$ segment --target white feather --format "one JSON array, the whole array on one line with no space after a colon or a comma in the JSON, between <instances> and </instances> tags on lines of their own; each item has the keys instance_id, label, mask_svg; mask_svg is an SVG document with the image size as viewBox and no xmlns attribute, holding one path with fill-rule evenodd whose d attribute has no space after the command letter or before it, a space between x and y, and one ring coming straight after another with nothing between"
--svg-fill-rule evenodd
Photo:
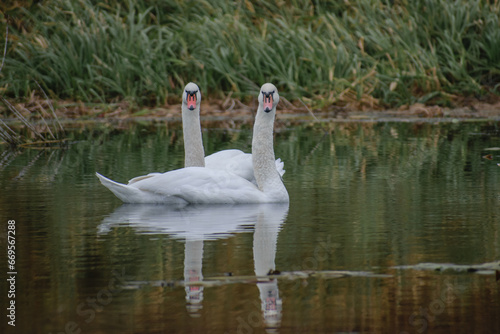
<instances>
[{"instance_id":1,"label":"white feather","mask_svg":"<svg viewBox=\"0 0 500 334\"><path fill-rule=\"evenodd\" d=\"M273 143L273 126L277 103L279 98L276 88L271 84L265 84L259 96L259 106L254 127L254 136L252 146L252 155L246 155L235 150L220 154L245 161L251 158L252 171L255 177L256 185L240 174L249 175L249 171L237 163L230 163L223 168L188 167L164 173L153 173L131 179L127 185L118 183L96 173L102 184L110 190L125 203L167 203L172 204L195 203L268 203L289 202L289 197L280 175L276 168L277 163L274 158ZM272 110L264 111L262 105L262 93L271 94L274 102ZM212 159L217 160L217 155Z\"/></svg>"}]
</instances>

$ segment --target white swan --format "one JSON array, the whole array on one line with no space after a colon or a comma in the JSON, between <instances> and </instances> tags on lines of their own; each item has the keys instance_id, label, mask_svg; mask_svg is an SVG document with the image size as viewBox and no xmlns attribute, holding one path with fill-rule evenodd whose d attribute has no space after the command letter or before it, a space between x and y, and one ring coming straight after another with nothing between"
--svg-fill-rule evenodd
<instances>
[{"instance_id":1,"label":"white swan","mask_svg":"<svg viewBox=\"0 0 500 334\"><path fill-rule=\"evenodd\" d=\"M112 191L118 198L127 203L266 203L289 202L289 197L280 175L276 168L273 146L273 129L276 112L276 106L279 101L278 91L274 85L267 83L262 86L258 99L259 103L253 131L252 150L252 159L253 169L257 186L244 178L226 170L197 167L188 167L161 174L152 174L132 179L127 185L118 183L96 173L102 184Z\"/></svg>"},{"instance_id":2,"label":"white swan","mask_svg":"<svg viewBox=\"0 0 500 334\"><path fill-rule=\"evenodd\" d=\"M201 93L199 87L195 83L191 82L185 86L182 96L182 119L185 157L185 163L184 167L205 167L213 169L226 170L242 177L256 184L253 168L252 155L236 149L230 149L217 152L205 157L202 136L200 116ZM277 170L282 177L285 172L283 162L278 158L275 162ZM151 173L147 175L140 176L130 180L128 184L156 175L161 173Z\"/></svg>"},{"instance_id":3,"label":"white swan","mask_svg":"<svg viewBox=\"0 0 500 334\"><path fill-rule=\"evenodd\" d=\"M202 135L200 123L200 110L201 96L199 87L194 83L190 82L185 87L182 100L182 114L183 132L185 156L185 167L191 167L195 166L216 169L224 169L242 177L256 184L252 162L252 155L236 149L225 150L217 152L205 157L202 141ZM281 176L286 172L283 168L283 163L280 159L276 159L276 168Z\"/></svg>"}]
</instances>

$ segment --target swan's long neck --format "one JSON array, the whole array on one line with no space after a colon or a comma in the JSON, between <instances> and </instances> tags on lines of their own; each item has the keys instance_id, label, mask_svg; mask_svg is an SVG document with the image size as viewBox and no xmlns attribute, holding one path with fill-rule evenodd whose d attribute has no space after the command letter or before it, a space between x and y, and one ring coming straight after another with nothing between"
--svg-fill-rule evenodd
<instances>
[{"instance_id":1,"label":"swan's long neck","mask_svg":"<svg viewBox=\"0 0 500 334\"><path fill-rule=\"evenodd\" d=\"M204 156L204 150L202 142L202 136L199 112L199 107L195 110L189 110L183 104L182 109L182 114L183 132L185 156L185 167L205 167Z\"/></svg>"},{"instance_id":2,"label":"swan's long neck","mask_svg":"<svg viewBox=\"0 0 500 334\"><path fill-rule=\"evenodd\" d=\"M203 281L202 267L203 251L203 240L186 240L185 248L184 271L184 282L189 283L195 281ZM195 312L200 309L203 298L203 286L199 287L186 284L185 286L186 296L186 301L190 304L186 305L189 311Z\"/></svg>"},{"instance_id":3,"label":"swan's long neck","mask_svg":"<svg viewBox=\"0 0 500 334\"><path fill-rule=\"evenodd\" d=\"M276 169L273 142L274 112L268 114L263 111L262 105L259 105L254 126L252 144L252 157L255 179L260 190L279 200L288 199L288 194L279 174Z\"/></svg>"}]
</instances>

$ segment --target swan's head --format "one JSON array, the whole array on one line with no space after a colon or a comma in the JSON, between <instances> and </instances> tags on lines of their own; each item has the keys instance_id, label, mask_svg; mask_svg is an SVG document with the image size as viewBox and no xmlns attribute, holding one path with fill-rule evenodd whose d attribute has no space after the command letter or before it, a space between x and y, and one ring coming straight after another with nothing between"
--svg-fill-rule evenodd
<instances>
[{"instance_id":1,"label":"swan's head","mask_svg":"<svg viewBox=\"0 0 500 334\"><path fill-rule=\"evenodd\" d=\"M199 106L201 102L201 95L199 87L195 83L189 82L185 87L182 97L182 103L190 110L195 110L197 106Z\"/></svg>"},{"instance_id":2,"label":"swan's head","mask_svg":"<svg viewBox=\"0 0 500 334\"><path fill-rule=\"evenodd\" d=\"M270 83L265 83L261 88L260 93L258 99L259 103L262 107L263 111L267 113L271 112L274 108L275 109L279 101L279 96L277 88L272 84Z\"/></svg>"}]
</instances>

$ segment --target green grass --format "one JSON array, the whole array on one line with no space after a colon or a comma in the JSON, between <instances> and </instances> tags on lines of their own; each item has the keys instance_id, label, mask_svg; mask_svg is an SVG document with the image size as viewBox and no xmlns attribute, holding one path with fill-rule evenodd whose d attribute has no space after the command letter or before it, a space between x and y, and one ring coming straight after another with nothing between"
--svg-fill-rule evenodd
<instances>
[{"instance_id":1,"label":"green grass","mask_svg":"<svg viewBox=\"0 0 500 334\"><path fill-rule=\"evenodd\" d=\"M5 65L0 76L0 91L7 97L24 98L37 88L36 79L53 98L105 103L126 100L139 105L154 105L177 99L184 85L190 81L197 81L206 97L220 98L230 92L239 97L254 96L264 82L274 82L282 95L292 100L301 98L318 106L366 100L383 107L393 107L408 103L446 101L452 95L471 95L500 94L500 1L462 0L385 1L365 0L343 1L313 1L295 0L281 1L176 1L56 0L15 10L12 20L22 17L23 29L11 29Z\"/></svg>"}]
</instances>

